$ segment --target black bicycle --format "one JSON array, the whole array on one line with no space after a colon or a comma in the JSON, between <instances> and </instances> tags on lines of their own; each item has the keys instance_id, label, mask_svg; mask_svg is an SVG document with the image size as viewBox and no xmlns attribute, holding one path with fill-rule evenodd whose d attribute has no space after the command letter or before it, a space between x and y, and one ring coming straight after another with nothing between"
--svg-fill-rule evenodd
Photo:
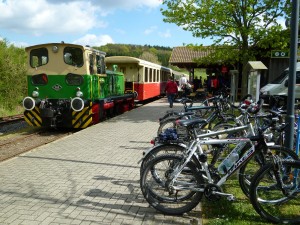
<instances>
[{"instance_id":1,"label":"black bicycle","mask_svg":"<svg viewBox=\"0 0 300 225\"><path fill-rule=\"evenodd\" d=\"M300 215L299 211L300 201L300 161L291 159L285 160L278 157L273 157L273 161L262 167L255 175L252 179L250 187L250 200L257 213L267 220L273 223L286 224L300 224Z\"/></svg>"}]
</instances>

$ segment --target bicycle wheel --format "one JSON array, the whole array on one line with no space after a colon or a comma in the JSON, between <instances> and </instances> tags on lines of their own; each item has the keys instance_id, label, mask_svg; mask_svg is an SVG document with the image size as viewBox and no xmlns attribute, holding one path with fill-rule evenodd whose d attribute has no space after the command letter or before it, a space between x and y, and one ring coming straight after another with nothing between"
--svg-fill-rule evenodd
<instances>
[{"instance_id":1,"label":"bicycle wheel","mask_svg":"<svg viewBox=\"0 0 300 225\"><path fill-rule=\"evenodd\" d=\"M259 170L253 178L250 188L250 201L257 213L262 217L274 223L287 224L300 224L300 216L299 212L300 198L299 194L300 190L299 181L300 183L300 161L286 160L288 161L283 161L278 171L274 169L275 165L271 163L267 164Z\"/></svg>"},{"instance_id":2,"label":"bicycle wheel","mask_svg":"<svg viewBox=\"0 0 300 225\"><path fill-rule=\"evenodd\" d=\"M166 119L162 121L161 121L157 132L157 136L160 136L158 135L162 133L168 128L177 128L176 121L179 118L177 117L171 117Z\"/></svg>"},{"instance_id":3,"label":"bicycle wheel","mask_svg":"<svg viewBox=\"0 0 300 225\"><path fill-rule=\"evenodd\" d=\"M210 128L211 126L213 131L214 130L215 126L217 130L218 126L222 126L224 124L231 124L232 126L236 126L240 125L236 123L235 118L236 118L233 114L221 113L219 117L214 121L212 122L215 124L210 124Z\"/></svg>"},{"instance_id":4,"label":"bicycle wheel","mask_svg":"<svg viewBox=\"0 0 300 225\"><path fill-rule=\"evenodd\" d=\"M193 102L193 105L191 106L198 107L204 107L203 109L199 109L195 111L195 115L201 118L205 118L207 115L211 114L214 109L210 108L204 108L210 106L209 102L206 100L203 101Z\"/></svg>"},{"instance_id":5,"label":"bicycle wheel","mask_svg":"<svg viewBox=\"0 0 300 225\"><path fill-rule=\"evenodd\" d=\"M186 152L186 148L181 145L173 144L163 144L154 147L150 150L146 154L142 160L142 161L140 169L142 173L142 171L147 163L154 158L160 155L164 154L168 154L181 155L185 150Z\"/></svg>"},{"instance_id":6,"label":"bicycle wheel","mask_svg":"<svg viewBox=\"0 0 300 225\"><path fill-rule=\"evenodd\" d=\"M151 160L144 168L140 181L140 187L145 198L150 205L162 213L170 215L179 215L190 211L198 205L202 198L203 192L199 192L199 189L204 186L204 182L202 176L198 173L194 164L189 162L183 170L174 181L170 181L170 174L181 164L182 157L174 155L161 155Z\"/></svg>"},{"instance_id":7,"label":"bicycle wheel","mask_svg":"<svg viewBox=\"0 0 300 225\"><path fill-rule=\"evenodd\" d=\"M245 164L240 168L238 176L239 183L242 190L247 197L249 197L249 188L252 181L252 179L255 173L272 159L272 156L268 155L268 153L264 153L261 151L257 151L251 159ZM268 147L269 152L273 153L272 154L272 155L276 155L283 159L292 159L297 160L298 158L297 154L293 151L287 148L280 146L275 146L277 145Z\"/></svg>"}]
</instances>

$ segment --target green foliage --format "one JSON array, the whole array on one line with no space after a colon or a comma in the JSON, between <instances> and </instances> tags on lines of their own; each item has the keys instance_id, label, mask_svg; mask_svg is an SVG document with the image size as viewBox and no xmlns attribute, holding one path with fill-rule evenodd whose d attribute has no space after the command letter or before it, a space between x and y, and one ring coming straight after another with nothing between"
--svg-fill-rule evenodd
<instances>
[{"instance_id":1,"label":"green foliage","mask_svg":"<svg viewBox=\"0 0 300 225\"><path fill-rule=\"evenodd\" d=\"M108 44L104 46L93 47L96 49L106 52L107 56L130 56L134 57L139 58L143 55L148 55L149 57L149 53L153 55L155 57L153 58L149 58L152 60L147 60L152 62L157 63L163 66L169 67L169 59L171 55L172 50L173 49L169 47L157 46L144 45L144 46L139 45L119 44ZM148 59L144 58L142 58L146 60Z\"/></svg>"},{"instance_id":2,"label":"green foliage","mask_svg":"<svg viewBox=\"0 0 300 225\"><path fill-rule=\"evenodd\" d=\"M1 92L0 98L0 102L2 110L8 110L10 111L15 109L20 103L22 99L26 94L27 81L26 80L26 55L24 49L16 47L13 45L9 45L5 40L0 42L0 94Z\"/></svg>"},{"instance_id":3,"label":"green foliage","mask_svg":"<svg viewBox=\"0 0 300 225\"><path fill-rule=\"evenodd\" d=\"M143 52L138 58L154 63L155 63L160 65L161 64L158 60L158 58L154 53L150 52Z\"/></svg>"},{"instance_id":4,"label":"green foliage","mask_svg":"<svg viewBox=\"0 0 300 225\"><path fill-rule=\"evenodd\" d=\"M278 23L277 19L287 17L290 11L289 1L277 0L279 1L269 0L205 0L201 1L193 0L163 0L163 8L160 10L165 17L164 22L173 23L181 27L185 30L192 32L193 36L201 38L211 38L214 42L212 46L213 50L211 56L203 60L212 64L225 62L229 59L233 61L240 62L245 66L249 60L254 60L258 55L257 51L264 52L274 49L286 49L289 43L288 32L284 32L282 26ZM243 81L242 90L246 90L247 74L243 72Z\"/></svg>"}]
</instances>

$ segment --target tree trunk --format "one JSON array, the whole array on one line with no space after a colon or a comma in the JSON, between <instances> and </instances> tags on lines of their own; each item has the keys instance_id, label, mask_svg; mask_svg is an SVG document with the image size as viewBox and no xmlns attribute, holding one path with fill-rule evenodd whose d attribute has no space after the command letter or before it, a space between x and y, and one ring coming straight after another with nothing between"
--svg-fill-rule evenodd
<instances>
[{"instance_id":1,"label":"tree trunk","mask_svg":"<svg viewBox=\"0 0 300 225\"><path fill-rule=\"evenodd\" d=\"M246 68L247 64L249 60L248 48L247 41L245 41L241 50L242 54L242 66L243 64L242 73L241 91L241 98L248 94L248 74Z\"/></svg>"},{"instance_id":2,"label":"tree trunk","mask_svg":"<svg viewBox=\"0 0 300 225\"><path fill-rule=\"evenodd\" d=\"M244 62L243 65L242 75L241 90L241 98L242 98L246 95L248 94L248 74L245 68L246 68L247 62Z\"/></svg>"}]
</instances>

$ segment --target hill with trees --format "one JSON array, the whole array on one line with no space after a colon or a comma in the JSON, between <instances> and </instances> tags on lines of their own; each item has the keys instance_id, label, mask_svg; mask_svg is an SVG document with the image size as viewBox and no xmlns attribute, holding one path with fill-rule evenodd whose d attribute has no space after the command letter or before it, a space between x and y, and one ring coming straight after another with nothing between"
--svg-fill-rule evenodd
<instances>
[{"instance_id":1,"label":"hill with trees","mask_svg":"<svg viewBox=\"0 0 300 225\"><path fill-rule=\"evenodd\" d=\"M97 47L93 47L95 48L102 51L106 52L107 56L130 56L146 60L155 63L159 64L163 66L169 67L169 60L172 52L172 48L168 47L156 46L145 45L143 46L139 45L121 44L106 44L108 45Z\"/></svg>"}]
</instances>

